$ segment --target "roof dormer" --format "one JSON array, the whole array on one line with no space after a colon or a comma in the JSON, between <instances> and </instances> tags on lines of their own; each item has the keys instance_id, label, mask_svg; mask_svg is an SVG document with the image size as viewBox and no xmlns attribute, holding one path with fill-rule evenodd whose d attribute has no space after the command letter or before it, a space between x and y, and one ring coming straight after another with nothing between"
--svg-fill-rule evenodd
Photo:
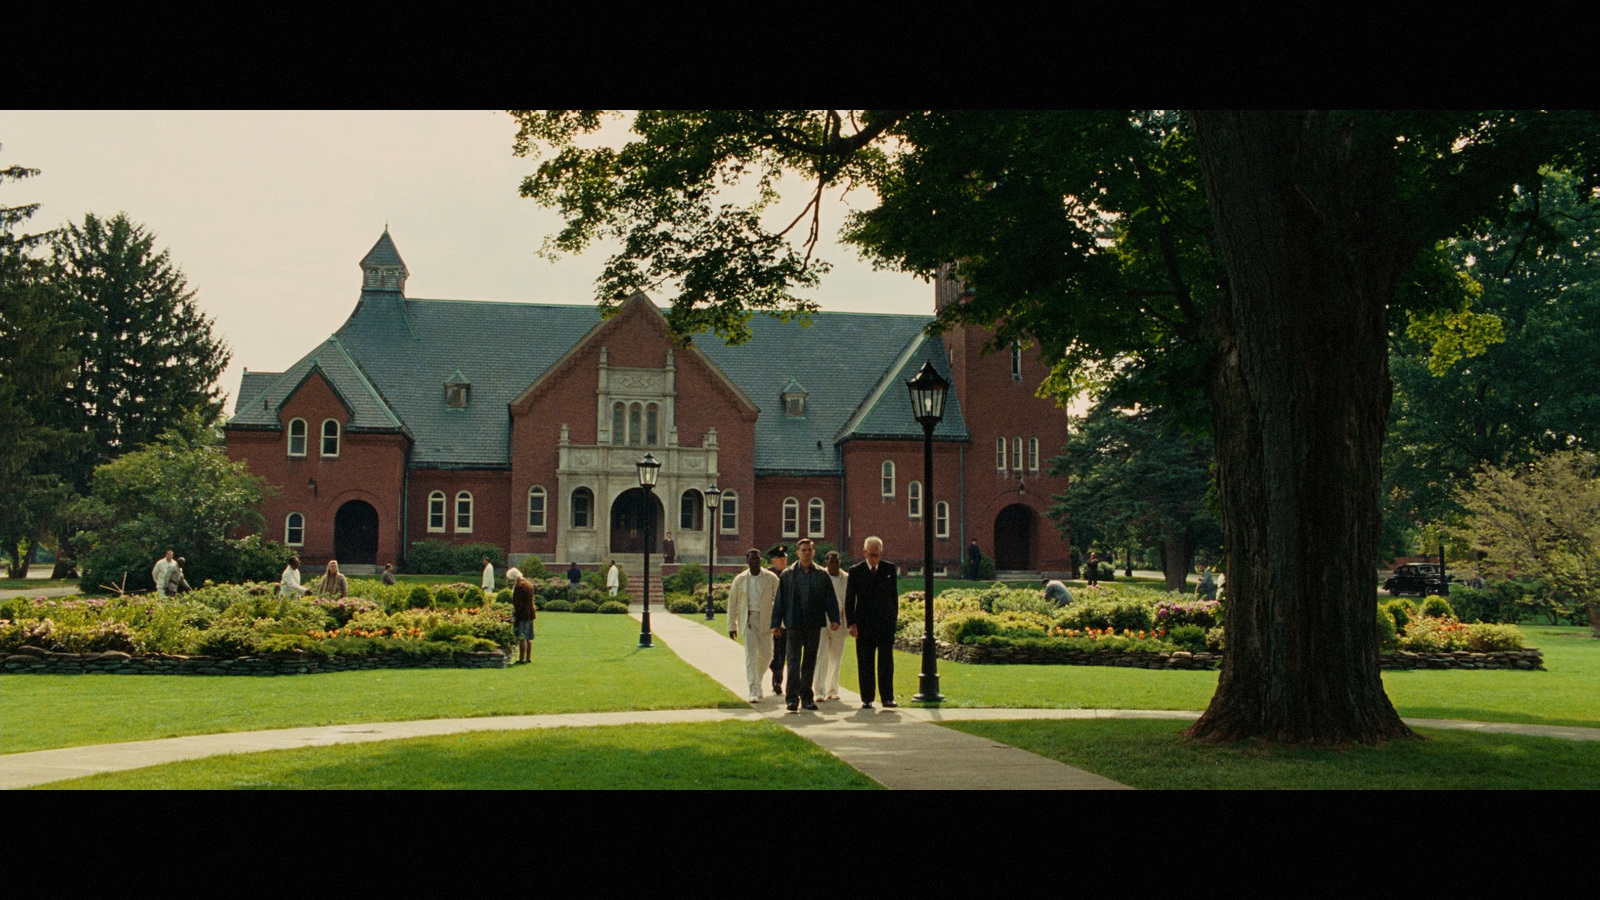
<instances>
[{"instance_id":1,"label":"roof dormer","mask_svg":"<svg viewBox=\"0 0 1600 900\"><path fill-rule=\"evenodd\" d=\"M406 281L409 273L385 226L384 232L360 263L363 273L362 291L392 291L403 295Z\"/></svg>"},{"instance_id":2,"label":"roof dormer","mask_svg":"<svg viewBox=\"0 0 1600 900\"><path fill-rule=\"evenodd\" d=\"M784 409L784 413L787 418L806 418L806 403L807 391L796 379L791 378L781 394Z\"/></svg>"}]
</instances>

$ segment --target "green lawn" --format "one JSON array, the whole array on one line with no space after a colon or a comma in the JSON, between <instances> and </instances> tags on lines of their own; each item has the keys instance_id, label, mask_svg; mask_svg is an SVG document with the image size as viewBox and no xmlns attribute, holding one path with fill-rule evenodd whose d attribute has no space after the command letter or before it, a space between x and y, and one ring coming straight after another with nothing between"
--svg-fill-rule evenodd
<instances>
[{"instance_id":1,"label":"green lawn","mask_svg":"<svg viewBox=\"0 0 1600 900\"><path fill-rule=\"evenodd\" d=\"M744 706L743 702L660 644L651 650L637 650L638 622L627 616L548 613L539 617L532 664L503 670L407 669L261 678L230 676L0 675L0 702L3 706L0 753L197 734L315 725L473 716Z\"/></svg>"},{"instance_id":2,"label":"green lawn","mask_svg":"<svg viewBox=\"0 0 1600 900\"><path fill-rule=\"evenodd\" d=\"M650 724L489 732L214 757L52 783L42 788L93 789L678 789L873 789L879 786L823 750L770 721L666 725Z\"/></svg>"},{"instance_id":3,"label":"green lawn","mask_svg":"<svg viewBox=\"0 0 1600 900\"><path fill-rule=\"evenodd\" d=\"M1388 694L1402 716L1600 727L1600 640L1589 639L1587 627L1522 625L1528 644L1544 651L1547 672L1463 670L1385 672L1383 677ZM938 669L946 707L1160 709L1203 711L1216 689L1216 671L1166 671L1090 666L1011 666L975 665L939 660ZM917 691L921 662L919 654L895 653L896 698L907 702ZM840 684L853 690L860 685L852 645L847 643ZM725 617L720 615L709 625L726 636ZM703 616L684 616L705 624Z\"/></svg>"},{"instance_id":4,"label":"green lawn","mask_svg":"<svg viewBox=\"0 0 1600 900\"><path fill-rule=\"evenodd\" d=\"M1600 789L1600 743L1455 731L1422 730L1428 740L1393 742L1382 746L1339 749L1284 748L1250 742L1218 746L1187 742L1181 738L1182 723L1151 720L1062 720L1036 721L950 722L945 726L1017 747L1144 789Z\"/></svg>"},{"instance_id":5,"label":"green lawn","mask_svg":"<svg viewBox=\"0 0 1600 900\"><path fill-rule=\"evenodd\" d=\"M78 579L20 579L0 578L0 590L29 590L66 587L77 588L79 584Z\"/></svg>"}]
</instances>

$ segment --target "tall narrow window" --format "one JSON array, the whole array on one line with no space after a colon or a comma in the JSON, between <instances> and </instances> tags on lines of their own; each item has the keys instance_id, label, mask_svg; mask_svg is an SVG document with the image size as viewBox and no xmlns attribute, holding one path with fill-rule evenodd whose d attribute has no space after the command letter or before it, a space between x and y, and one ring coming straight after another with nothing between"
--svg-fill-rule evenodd
<instances>
[{"instance_id":1,"label":"tall narrow window","mask_svg":"<svg viewBox=\"0 0 1600 900\"><path fill-rule=\"evenodd\" d=\"M321 456L326 457L335 457L339 456L340 432L340 426L338 420L328 419L322 423Z\"/></svg>"},{"instance_id":2,"label":"tall narrow window","mask_svg":"<svg viewBox=\"0 0 1600 900\"><path fill-rule=\"evenodd\" d=\"M808 536L814 538L820 538L824 536L825 526L825 508L824 501L820 498L812 498L808 505Z\"/></svg>"},{"instance_id":3,"label":"tall narrow window","mask_svg":"<svg viewBox=\"0 0 1600 900\"><path fill-rule=\"evenodd\" d=\"M593 495L591 490L587 488L578 488L571 496L571 528L593 528Z\"/></svg>"},{"instance_id":4,"label":"tall narrow window","mask_svg":"<svg viewBox=\"0 0 1600 900\"><path fill-rule=\"evenodd\" d=\"M917 481L910 481L908 485L908 513L910 518L919 519L923 516L922 501L922 484Z\"/></svg>"},{"instance_id":5,"label":"tall narrow window","mask_svg":"<svg viewBox=\"0 0 1600 900\"><path fill-rule=\"evenodd\" d=\"M646 409L646 417L645 440L646 445L653 447L659 445L658 435L659 408L657 404L649 404Z\"/></svg>"},{"instance_id":6,"label":"tall narrow window","mask_svg":"<svg viewBox=\"0 0 1600 900\"><path fill-rule=\"evenodd\" d=\"M792 496L784 500L782 506L782 533L784 537L798 537L798 527L799 507L798 500Z\"/></svg>"},{"instance_id":7,"label":"tall narrow window","mask_svg":"<svg viewBox=\"0 0 1600 900\"><path fill-rule=\"evenodd\" d=\"M635 403L629 409L629 431L628 442L629 446L640 446L642 438L641 419L642 408L641 404Z\"/></svg>"},{"instance_id":8,"label":"tall narrow window","mask_svg":"<svg viewBox=\"0 0 1600 900\"><path fill-rule=\"evenodd\" d=\"M446 532L446 498L443 492L436 491L429 494L428 507L428 522L427 531L432 532Z\"/></svg>"},{"instance_id":9,"label":"tall narrow window","mask_svg":"<svg viewBox=\"0 0 1600 900\"><path fill-rule=\"evenodd\" d=\"M304 545L304 516L297 512L292 512L287 516L285 528L285 544L291 547L299 547Z\"/></svg>"},{"instance_id":10,"label":"tall narrow window","mask_svg":"<svg viewBox=\"0 0 1600 900\"><path fill-rule=\"evenodd\" d=\"M1029 439L1028 452L1028 468L1030 472L1037 473L1039 470L1039 442L1038 438L1034 437Z\"/></svg>"},{"instance_id":11,"label":"tall narrow window","mask_svg":"<svg viewBox=\"0 0 1600 900\"><path fill-rule=\"evenodd\" d=\"M722 514L721 531L725 534L736 534L738 530L738 499L736 493L730 490L725 490L722 495Z\"/></svg>"},{"instance_id":12,"label":"tall narrow window","mask_svg":"<svg viewBox=\"0 0 1600 900\"><path fill-rule=\"evenodd\" d=\"M680 503L680 530L691 531L697 531L703 529L704 497L700 491L691 489L683 493Z\"/></svg>"},{"instance_id":13,"label":"tall narrow window","mask_svg":"<svg viewBox=\"0 0 1600 900\"><path fill-rule=\"evenodd\" d=\"M1011 352L1011 373L1014 380L1021 380L1022 374L1022 363L1021 358L1022 354L1020 340L1014 342Z\"/></svg>"},{"instance_id":14,"label":"tall narrow window","mask_svg":"<svg viewBox=\"0 0 1600 900\"><path fill-rule=\"evenodd\" d=\"M949 537L949 507L947 502L943 501L936 502L935 527L935 537L944 539Z\"/></svg>"},{"instance_id":15,"label":"tall narrow window","mask_svg":"<svg viewBox=\"0 0 1600 900\"><path fill-rule=\"evenodd\" d=\"M998 473L1005 473L1007 469L1007 439L1002 436L996 439L996 461Z\"/></svg>"},{"instance_id":16,"label":"tall narrow window","mask_svg":"<svg viewBox=\"0 0 1600 900\"><path fill-rule=\"evenodd\" d=\"M288 426L288 455L292 457L305 457L307 453L307 424L304 419L296 418L291 420Z\"/></svg>"},{"instance_id":17,"label":"tall narrow window","mask_svg":"<svg viewBox=\"0 0 1600 900\"><path fill-rule=\"evenodd\" d=\"M885 498L891 498L895 496L895 464L891 461L883 461L881 468L881 496Z\"/></svg>"},{"instance_id":18,"label":"tall narrow window","mask_svg":"<svg viewBox=\"0 0 1600 900\"><path fill-rule=\"evenodd\" d=\"M613 409L611 443L615 446L622 446L626 444L626 425L625 421L626 411L625 405L619 402L614 404Z\"/></svg>"},{"instance_id":19,"label":"tall narrow window","mask_svg":"<svg viewBox=\"0 0 1600 900\"><path fill-rule=\"evenodd\" d=\"M547 495L543 486L535 485L529 488L528 501L528 515L527 526L528 530L541 532L546 530L546 503Z\"/></svg>"},{"instance_id":20,"label":"tall narrow window","mask_svg":"<svg viewBox=\"0 0 1600 900\"><path fill-rule=\"evenodd\" d=\"M470 492L463 491L456 495L456 513L455 532L460 533L469 533L473 531L473 498Z\"/></svg>"},{"instance_id":21,"label":"tall narrow window","mask_svg":"<svg viewBox=\"0 0 1600 900\"><path fill-rule=\"evenodd\" d=\"M1023 470L1024 461L1023 454L1023 439L1020 437L1015 437L1013 443L1013 466L1015 471L1020 472Z\"/></svg>"}]
</instances>

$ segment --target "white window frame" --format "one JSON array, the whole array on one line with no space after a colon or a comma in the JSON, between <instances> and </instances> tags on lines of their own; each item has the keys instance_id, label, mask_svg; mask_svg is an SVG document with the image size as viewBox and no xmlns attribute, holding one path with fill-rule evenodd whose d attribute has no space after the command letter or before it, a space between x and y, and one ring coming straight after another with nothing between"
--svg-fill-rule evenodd
<instances>
[{"instance_id":1,"label":"white window frame","mask_svg":"<svg viewBox=\"0 0 1600 900\"><path fill-rule=\"evenodd\" d=\"M441 491L434 491L429 494L428 501L428 508L427 531L431 533L445 533L449 522L446 495Z\"/></svg>"},{"instance_id":2,"label":"white window frame","mask_svg":"<svg viewBox=\"0 0 1600 900\"><path fill-rule=\"evenodd\" d=\"M886 499L891 499L896 496L895 475L895 462L885 459L880 468L881 496Z\"/></svg>"},{"instance_id":3,"label":"white window frame","mask_svg":"<svg viewBox=\"0 0 1600 900\"><path fill-rule=\"evenodd\" d=\"M1039 472L1039 439L1036 437L1029 438L1028 451L1028 468L1030 472L1035 473Z\"/></svg>"},{"instance_id":4,"label":"white window frame","mask_svg":"<svg viewBox=\"0 0 1600 900\"><path fill-rule=\"evenodd\" d=\"M725 490L722 495L721 526L721 534L730 535L739 533L738 520L738 496L736 492L731 490Z\"/></svg>"},{"instance_id":5,"label":"white window frame","mask_svg":"<svg viewBox=\"0 0 1600 900\"><path fill-rule=\"evenodd\" d=\"M342 433L342 428L338 420L330 418L323 420L319 435L319 442L320 456L324 458L338 458L340 454ZM331 423L335 427L332 436L334 449L333 453L327 453L328 427Z\"/></svg>"},{"instance_id":6,"label":"white window frame","mask_svg":"<svg viewBox=\"0 0 1600 900\"><path fill-rule=\"evenodd\" d=\"M1023 440L1020 436L1013 439L1013 469L1017 472L1022 472L1024 467L1023 446Z\"/></svg>"},{"instance_id":7,"label":"white window frame","mask_svg":"<svg viewBox=\"0 0 1600 900\"><path fill-rule=\"evenodd\" d=\"M825 537L825 502L820 498L813 497L808 503L807 528L807 535L813 539Z\"/></svg>"},{"instance_id":8,"label":"white window frame","mask_svg":"<svg viewBox=\"0 0 1600 900\"><path fill-rule=\"evenodd\" d=\"M473 533L475 506L473 495L467 491L459 491L455 498L454 519L454 533ZM465 500L466 519L467 523L464 529L461 524L463 504Z\"/></svg>"},{"instance_id":9,"label":"white window frame","mask_svg":"<svg viewBox=\"0 0 1600 900\"><path fill-rule=\"evenodd\" d=\"M290 420L287 427L287 455L292 458L303 458L307 457L308 433L308 423L302 418L295 418ZM295 452L295 426L298 422L301 431L298 436L300 440L300 447L299 452Z\"/></svg>"},{"instance_id":10,"label":"white window frame","mask_svg":"<svg viewBox=\"0 0 1600 900\"><path fill-rule=\"evenodd\" d=\"M292 547L304 547L305 518L302 513L292 511L285 518L285 545ZM300 533L299 540L294 540L294 531L297 527ZM294 525L295 518L299 518L299 526Z\"/></svg>"},{"instance_id":11,"label":"white window frame","mask_svg":"<svg viewBox=\"0 0 1600 900\"><path fill-rule=\"evenodd\" d=\"M796 497L787 497L782 504L782 536L788 538L794 538L799 536L799 504Z\"/></svg>"},{"instance_id":12,"label":"white window frame","mask_svg":"<svg viewBox=\"0 0 1600 900\"><path fill-rule=\"evenodd\" d=\"M1002 474L1007 473L1007 462L1008 440L1004 436L996 437L996 454L997 471Z\"/></svg>"},{"instance_id":13,"label":"white window frame","mask_svg":"<svg viewBox=\"0 0 1600 900\"><path fill-rule=\"evenodd\" d=\"M908 483L908 518L913 519L921 519L923 514L922 483L914 480Z\"/></svg>"},{"instance_id":14,"label":"white window frame","mask_svg":"<svg viewBox=\"0 0 1600 900\"><path fill-rule=\"evenodd\" d=\"M548 492L540 485L531 485L528 492L528 520L527 531L532 532L547 532L548 512ZM534 500L537 496L539 503L537 513L537 523L535 519Z\"/></svg>"},{"instance_id":15,"label":"white window frame","mask_svg":"<svg viewBox=\"0 0 1600 900\"><path fill-rule=\"evenodd\" d=\"M935 538L948 539L949 535L949 504L945 501L937 501L935 508Z\"/></svg>"}]
</instances>

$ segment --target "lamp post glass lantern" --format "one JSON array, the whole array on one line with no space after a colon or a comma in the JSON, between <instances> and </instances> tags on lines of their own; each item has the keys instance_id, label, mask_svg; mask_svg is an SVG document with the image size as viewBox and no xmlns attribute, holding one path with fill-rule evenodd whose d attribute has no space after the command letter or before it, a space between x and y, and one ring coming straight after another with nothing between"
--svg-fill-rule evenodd
<instances>
[{"instance_id":1,"label":"lamp post glass lantern","mask_svg":"<svg viewBox=\"0 0 1600 900\"><path fill-rule=\"evenodd\" d=\"M649 556L651 540L652 502L652 493L662 464L648 453L636 464L639 484L642 490L644 525L644 539L641 630L638 647L642 649L651 648L649 580Z\"/></svg>"},{"instance_id":2,"label":"lamp post glass lantern","mask_svg":"<svg viewBox=\"0 0 1600 900\"><path fill-rule=\"evenodd\" d=\"M923 510L934 508L932 449L932 433L942 419L949 382L938 373L929 362L925 362L914 378L907 382L915 420L924 427L924 451ZM923 570L924 574L925 625L922 651L922 670L919 676L919 691L912 699L919 702L941 702L944 698L939 689L933 619L933 552L934 516L924 514L923 518L924 530Z\"/></svg>"},{"instance_id":3,"label":"lamp post glass lantern","mask_svg":"<svg viewBox=\"0 0 1600 900\"><path fill-rule=\"evenodd\" d=\"M708 622L714 620L715 615L713 599L714 567L717 548L717 540L720 530L720 512L721 490L713 483L705 492L707 515L711 519L708 540L707 595L705 617Z\"/></svg>"}]
</instances>

